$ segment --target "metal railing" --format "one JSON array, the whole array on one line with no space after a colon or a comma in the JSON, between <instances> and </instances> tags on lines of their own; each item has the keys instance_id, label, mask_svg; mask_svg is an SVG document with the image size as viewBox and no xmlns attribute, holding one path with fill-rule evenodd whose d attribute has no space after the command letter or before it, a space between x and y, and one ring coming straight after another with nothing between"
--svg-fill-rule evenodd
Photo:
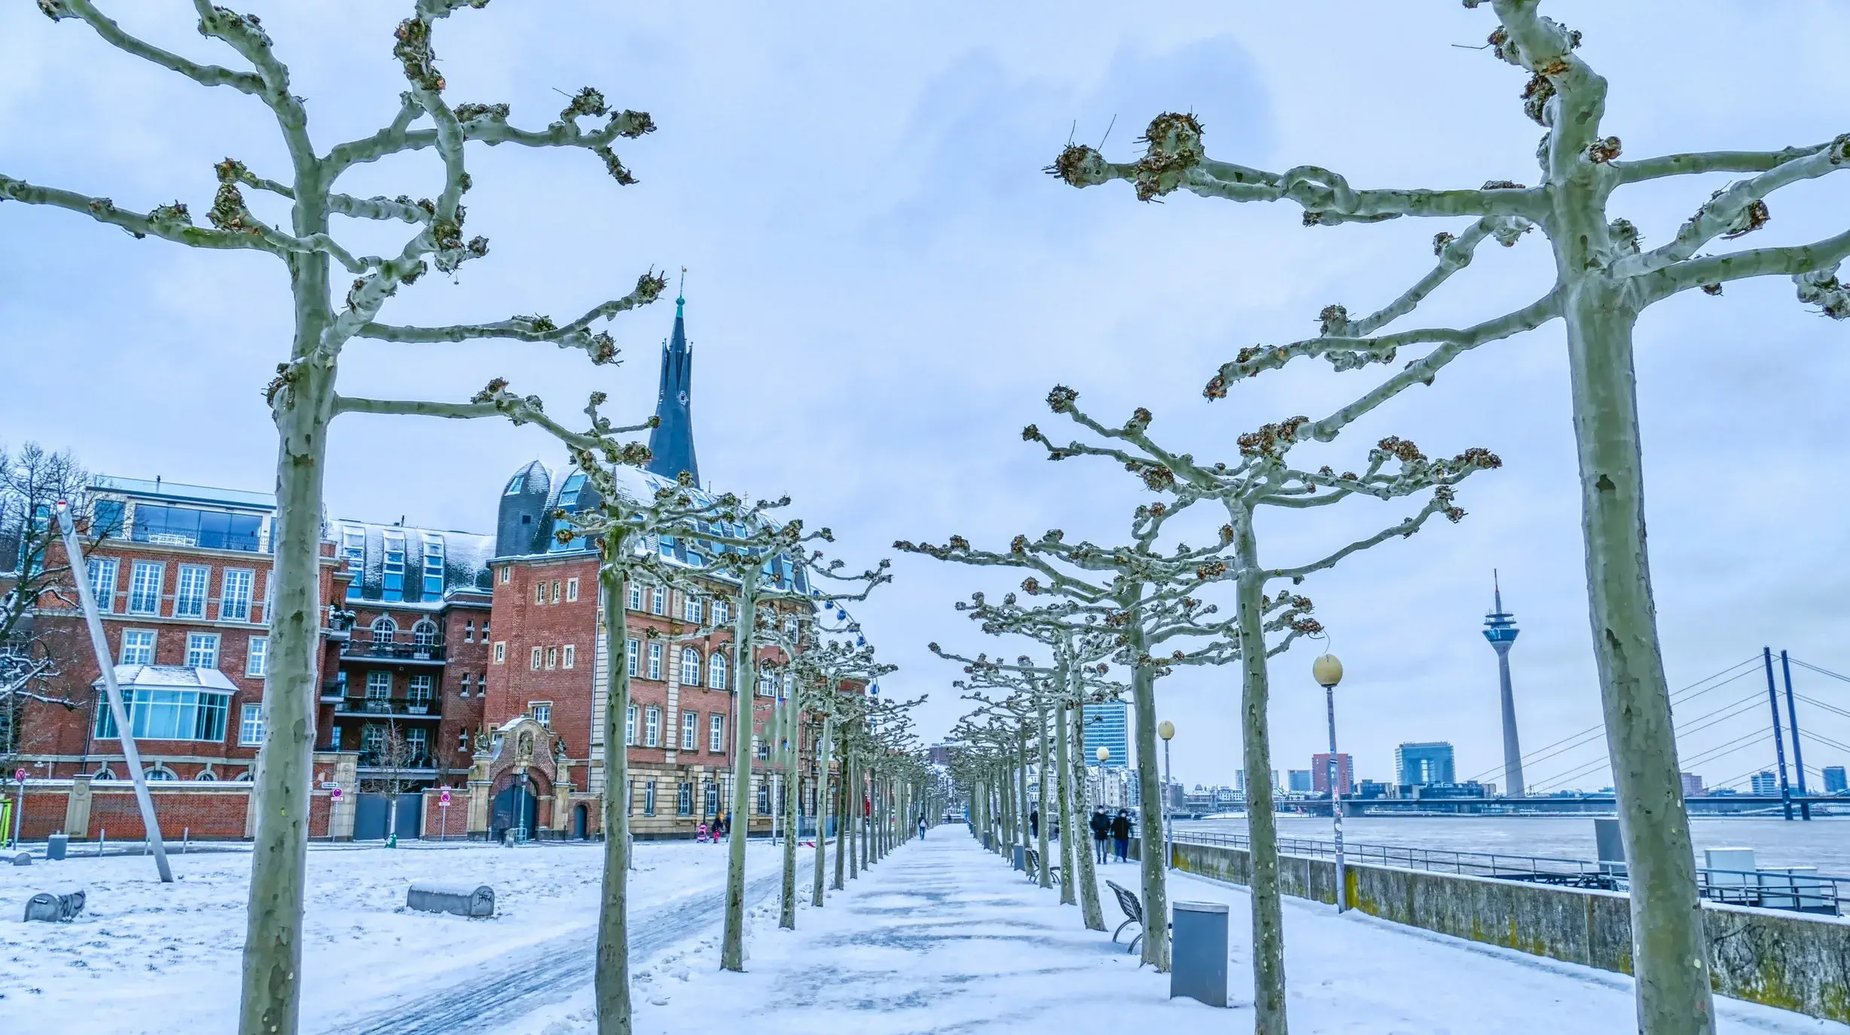
<instances>
[{"instance_id":1,"label":"metal railing","mask_svg":"<svg viewBox=\"0 0 1850 1035\"><path fill-rule=\"evenodd\" d=\"M1630 887L1622 864L1534 855L1482 852L1344 841L1344 863L1431 871L1579 888L1625 891ZM1701 897L1726 904L1837 915L1843 915L1850 904L1850 876L1819 875L1808 867L1778 867L1748 871L1697 868L1698 889ZM1250 850L1250 836L1242 833L1178 830L1173 835L1173 841ZM1319 859L1334 858L1334 841L1279 837L1278 848L1280 855Z\"/></svg>"},{"instance_id":2,"label":"metal railing","mask_svg":"<svg viewBox=\"0 0 1850 1035\"><path fill-rule=\"evenodd\" d=\"M442 640L433 643L387 642L354 639L343 642L340 653L345 658L382 658L403 661L444 661L446 648Z\"/></svg>"},{"instance_id":3,"label":"metal railing","mask_svg":"<svg viewBox=\"0 0 1850 1035\"><path fill-rule=\"evenodd\" d=\"M364 715L440 718L440 711L434 697L417 699L368 697L364 698L343 698L335 704L336 715Z\"/></svg>"}]
</instances>

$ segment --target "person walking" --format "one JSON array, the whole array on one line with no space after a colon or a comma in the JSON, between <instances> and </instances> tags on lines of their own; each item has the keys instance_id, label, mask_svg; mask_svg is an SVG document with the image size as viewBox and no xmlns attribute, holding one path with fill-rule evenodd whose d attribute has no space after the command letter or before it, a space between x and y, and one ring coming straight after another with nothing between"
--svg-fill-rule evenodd
<instances>
[{"instance_id":1,"label":"person walking","mask_svg":"<svg viewBox=\"0 0 1850 1035\"><path fill-rule=\"evenodd\" d=\"M1096 806L1089 825L1095 842L1096 861L1101 864L1109 862L1108 838L1112 823L1103 806Z\"/></svg>"},{"instance_id":2,"label":"person walking","mask_svg":"<svg viewBox=\"0 0 1850 1035\"><path fill-rule=\"evenodd\" d=\"M918 819L917 825L919 838L922 840L926 837L927 824L925 816L921 814Z\"/></svg>"},{"instance_id":3,"label":"person walking","mask_svg":"<svg viewBox=\"0 0 1850 1035\"><path fill-rule=\"evenodd\" d=\"M1127 855L1131 829L1131 823L1128 812L1121 808L1110 824L1110 831L1115 843L1116 854L1118 862L1128 862Z\"/></svg>"},{"instance_id":4,"label":"person walking","mask_svg":"<svg viewBox=\"0 0 1850 1035\"><path fill-rule=\"evenodd\" d=\"M1038 808L1032 809L1029 816L1030 836L1038 839L1039 833L1039 819Z\"/></svg>"}]
</instances>

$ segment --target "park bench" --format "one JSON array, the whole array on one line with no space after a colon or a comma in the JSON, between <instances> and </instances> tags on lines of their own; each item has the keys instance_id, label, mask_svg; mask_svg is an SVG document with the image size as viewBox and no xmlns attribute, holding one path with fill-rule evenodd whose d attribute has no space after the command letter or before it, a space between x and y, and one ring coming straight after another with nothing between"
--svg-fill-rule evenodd
<instances>
[{"instance_id":1,"label":"park bench","mask_svg":"<svg viewBox=\"0 0 1850 1035\"><path fill-rule=\"evenodd\" d=\"M1036 849L1029 848L1025 850L1026 867L1025 871L1028 879L1038 882L1039 871L1042 864L1042 858ZM1061 884L1061 868L1058 864L1049 866L1049 877L1052 884L1057 885Z\"/></svg>"},{"instance_id":2,"label":"park bench","mask_svg":"<svg viewBox=\"0 0 1850 1035\"><path fill-rule=\"evenodd\" d=\"M1146 925L1142 904L1136 895L1112 881L1107 880L1106 884L1113 892L1126 919L1113 934L1114 944L1125 928L1134 924L1138 927L1138 931L1130 943L1127 951L1135 952L1144 936L1144 929Z\"/></svg>"}]
</instances>

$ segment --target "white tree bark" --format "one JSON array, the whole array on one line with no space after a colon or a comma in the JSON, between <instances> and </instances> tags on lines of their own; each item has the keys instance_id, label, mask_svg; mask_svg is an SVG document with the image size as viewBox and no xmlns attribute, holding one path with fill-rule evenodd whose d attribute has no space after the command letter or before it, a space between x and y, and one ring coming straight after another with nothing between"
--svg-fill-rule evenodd
<instances>
[{"instance_id":1,"label":"white tree bark","mask_svg":"<svg viewBox=\"0 0 1850 1035\"><path fill-rule=\"evenodd\" d=\"M604 768L603 825L605 836L594 981L594 994L599 1035L629 1035L633 1026L628 950L627 907L627 882L631 859L626 733L630 688L625 658L627 627L622 563L628 559L628 536L612 532L604 542L600 580L605 612L605 644L610 684L603 717Z\"/></svg>"},{"instance_id":2,"label":"white tree bark","mask_svg":"<svg viewBox=\"0 0 1850 1035\"><path fill-rule=\"evenodd\" d=\"M1282 900L1279 886L1276 821L1269 748L1269 678L1263 632L1264 575L1260 568L1250 512L1234 517L1235 546L1242 575L1235 584L1242 671L1242 735L1250 848L1255 1035L1283 1035L1287 1033Z\"/></svg>"}]
</instances>

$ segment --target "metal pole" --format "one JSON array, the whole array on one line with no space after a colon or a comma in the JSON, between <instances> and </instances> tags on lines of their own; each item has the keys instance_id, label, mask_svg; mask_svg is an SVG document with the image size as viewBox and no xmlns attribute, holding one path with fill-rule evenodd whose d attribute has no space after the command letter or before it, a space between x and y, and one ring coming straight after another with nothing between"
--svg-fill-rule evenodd
<instances>
[{"instance_id":1,"label":"metal pole","mask_svg":"<svg viewBox=\"0 0 1850 1035\"><path fill-rule=\"evenodd\" d=\"M1163 810L1165 833L1165 867L1173 867L1173 819L1170 798L1170 741L1164 740L1164 783L1160 806Z\"/></svg>"},{"instance_id":2,"label":"metal pole","mask_svg":"<svg viewBox=\"0 0 1850 1035\"><path fill-rule=\"evenodd\" d=\"M1775 742L1780 794L1785 820L1793 820L1793 813L1777 694L1770 647L1763 648L1763 653L1772 717L1772 729Z\"/></svg>"},{"instance_id":3,"label":"metal pole","mask_svg":"<svg viewBox=\"0 0 1850 1035\"><path fill-rule=\"evenodd\" d=\"M114 666L78 537L67 502L60 499L56 506L56 515L66 550L73 582L81 604L118 737L136 796L139 812L147 832L161 882L170 883L174 880L167 858L156 815L141 766L130 719L117 684Z\"/></svg>"},{"instance_id":4,"label":"metal pole","mask_svg":"<svg viewBox=\"0 0 1850 1035\"><path fill-rule=\"evenodd\" d=\"M1782 650L1780 656L1781 665L1785 689L1790 733L1793 751L1793 762L1797 777L1797 788L1801 801L1800 807L1802 820L1811 821L1811 805L1806 788L1806 777L1801 748L1799 726L1797 722L1787 651Z\"/></svg>"},{"instance_id":5,"label":"metal pole","mask_svg":"<svg viewBox=\"0 0 1850 1035\"><path fill-rule=\"evenodd\" d=\"M1342 830L1343 809L1338 780L1339 765L1333 697L1334 686L1326 686L1326 710L1328 722L1330 749L1330 759L1328 768L1334 831L1334 853L1336 884L1335 898L1338 911L1343 912L1348 908Z\"/></svg>"},{"instance_id":6,"label":"metal pole","mask_svg":"<svg viewBox=\"0 0 1850 1035\"><path fill-rule=\"evenodd\" d=\"M17 850L20 842L21 826L24 808L25 780L22 778L17 781L17 788L15 797L11 838L11 846Z\"/></svg>"}]
</instances>

